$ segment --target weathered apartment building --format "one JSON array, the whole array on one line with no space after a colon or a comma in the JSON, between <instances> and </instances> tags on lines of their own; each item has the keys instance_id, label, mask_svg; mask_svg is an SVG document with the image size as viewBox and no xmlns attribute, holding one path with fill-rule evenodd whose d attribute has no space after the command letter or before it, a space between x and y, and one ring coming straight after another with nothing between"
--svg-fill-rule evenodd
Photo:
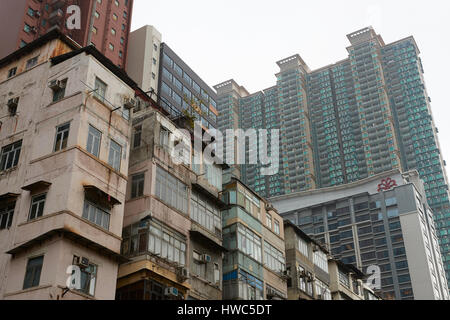
<instances>
[{"instance_id":1,"label":"weathered apartment building","mask_svg":"<svg viewBox=\"0 0 450 320\"><path fill-rule=\"evenodd\" d=\"M331 256L329 252L324 246L307 235L297 226L287 219L284 223L286 250L286 267L288 278L288 300L380 300L380 298L365 282L368 276L352 265L347 265Z\"/></svg>"},{"instance_id":2,"label":"weathered apartment building","mask_svg":"<svg viewBox=\"0 0 450 320\"><path fill-rule=\"evenodd\" d=\"M161 113L145 103L133 115L133 137L131 141L131 152L128 189L126 198L122 253L131 260L121 265L119 270L117 300L192 300L222 300L222 261L225 250L222 246L222 219L221 214L222 166L214 164L205 164L201 157L195 161L190 147L193 142L193 129L184 115L170 116L164 109ZM182 146L186 152L182 157L186 162L173 161L180 155L174 155L175 146Z\"/></svg>"},{"instance_id":3,"label":"weathered apartment building","mask_svg":"<svg viewBox=\"0 0 450 320\"><path fill-rule=\"evenodd\" d=\"M133 81L93 47L81 48L56 29L0 60L0 276L0 299L62 299L66 300L87 299L114 299L119 262L124 260L120 253L124 209L128 175L130 124L126 104L135 94ZM71 272L66 273L71 265L79 268L68 281Z\"/></svg>"},{"instance_id":4,"label":"weathered apartment building","mask_svg":"<svg viewBox=\"0 0 450 320\"><path fill-rule=\"evenodd\" d=\"M361 270L350 264L345 264L341 261L332 258L328 260L328 264L330 279L330 288L332 300L381 300L380 296L373 291L365 282L367 277Z\"/></svg>"},{"instance_id":5,"label":"weathered apartment building","mask_svg":"<svg viewBox=\"0 0 450 320\"><path fill-rule=\"evenodd\" d=\"M0 59L44 35L53 28L58 28L81 46L95 45L98 50L119 67L125 68L127 60L128 37L130 32L133 4L133 0L24 0L3 0L0 4L0 36L2 43L0 50ZM72 27L78 12L80 25ZM70 9L74 4L79 8L79 12ZM70 27L66 22L71 22Z\"/></svg>"},{"instance_id":6,"label":"weathered apartment building","mask_svg":"<svg viewBox=\"0 0 450 320\"><path fill-rule=\"evenodd\" d=\"M229 300L282 300L287 299L287 280L283 220L269 202L260 196L235 177L224 175L224 181L223 200L227 206L222 210L223 228L223 243L227 250L223 262L223 298Z\"/></svg>"}]
</instances>

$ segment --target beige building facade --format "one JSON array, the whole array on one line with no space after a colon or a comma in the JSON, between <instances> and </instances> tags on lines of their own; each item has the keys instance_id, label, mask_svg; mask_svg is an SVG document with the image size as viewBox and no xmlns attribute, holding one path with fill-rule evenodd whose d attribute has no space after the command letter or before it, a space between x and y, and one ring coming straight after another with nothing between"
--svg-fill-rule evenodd
<instances>
[{"instance_id":1,"label":"beige building facade","mask_svg":"<svg viewBox=\"0 0 450 320\"><path fill-rule=\"evenodd\" d=\"M1 166L0 171L0 250L0 299L63 299L67 300L94 299L111 300L114 296L119 262L124 260L120 253L124 206L128 172L130 125L125 105L128 98L134 97L134 82L92 47L82 49L55 30L0 61L0 127Z\"/></svg>"}]
</instances>

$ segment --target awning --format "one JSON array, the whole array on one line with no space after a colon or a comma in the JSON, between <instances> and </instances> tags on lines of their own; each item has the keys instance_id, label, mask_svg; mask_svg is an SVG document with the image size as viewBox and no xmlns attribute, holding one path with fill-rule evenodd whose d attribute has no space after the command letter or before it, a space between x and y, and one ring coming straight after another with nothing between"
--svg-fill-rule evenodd
<instances>
[{"instance_id":1,"label":"awning","mask_svg":"<svg viewBox=\"0 0 450 320\"><path fill-rule=\"evenodd\" d=\"M21 188L24 190L31 192L35 190L48 188L52 183L46 181L40 180L40 181L33 183L23 187Z\"/></svg>"},{"instance_id":2,"label":"awning","mask_svg":"<svg viewBox=\"0 0 450 320\"><path fill-rule=\"evenodd\" d=\"M86 193L92 201L104 206L110 206L112 207L116 205L120 205L121 203L120 201L102 190L97 187L93 185L85 185L84 188Z\"/></svg>"},{"instance_id":3,"label":"awning","mask_svg":"<svg viewBox=\"0 0 450 320\"><path fill-rule=\"evenodd\" d=\"M76 233L70 230L65 228L58 229L52 230L14 248L5 253L9 254L14 255L28 249L32 247L40 244L44 241L56 235L62 236L66 239L71 240L79 244L88 249L91 249L97 251L103 255L107 256L114 259L120 263L124 263L130 261L130 260L122 255L115 252L99 244Z\"/></svg>"},{"instance_id":4,"label":"awning","mask_svg":"<svg viewBox=\"0 0 450 320\"><path fill-rule=\"evenodd\" d=\"M6 201L15 199L19 197L20 195L21 194L11 193L6 193L1 195L0 196L0 201Z\"/></svg>"}]
</instances>

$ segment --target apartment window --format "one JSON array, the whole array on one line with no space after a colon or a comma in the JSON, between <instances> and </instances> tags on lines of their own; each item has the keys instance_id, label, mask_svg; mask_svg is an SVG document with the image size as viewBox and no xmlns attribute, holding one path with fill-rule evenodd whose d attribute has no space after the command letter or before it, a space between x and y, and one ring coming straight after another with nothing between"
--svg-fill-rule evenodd
<instances>
[{"instance_id":1,"label":"apartment window","mask_svg":"<svg viewBox=\"0 0 450 320\"><path fill-rule=\"evenodd\" d=\"M60 151L66 149L68 141L69 134L70 128L70 123L66 123L57 127L56 134L55 144L54 148L54 152Z\"/></svg>"},{"instance_id":2,"label":"apartment window","mask_svg":"<svg viewBox=\"0 0 450 320\"><path fill-rule=\"evenodd\" d=\"M38 57L33 57L35 58L32 58L28 60L26 65L26 69L29 69L37 65L38 59Z\"/></svg>"},{"instance_id":3,"label":"apartment window","mask_svg":"<svg viewBox=\"0 0 450 320\"><path fill-rule=\"evenodd\" d=\"M399 275L398 277L398 281L399 283L403 283L410 282L411 280L410 275L408 274L404 275Z\"/></svg>"},{"instance_id":4,"label":"apartment window","mask_svg":"<svg viewBox=\"0 0 450 320\"><path fill-rule=\"evenodd\" d=\"M14 202L1 206L0 207L0 230L8 229L10 228L12 224L15 207L15 202Z\"/></svg>"},{"instance_id":5,"label":"apartment window","mask_svg":"<svg viewBox=\"0 0 450 320\"><path fill-rule=\"evenodd\" d=\"M283 252L279 250L266 241L264 243L264 262L265 266L272 270L276 272L281 272L285 270L285 258Z\"/></svg>"},{"instance_id":6,"label":"apartment window","mask_svg":"<svg viewBox=\"0 0 450 320\"><path fill-rule=\"evenodd\" d=\"M15 67L11 69L8 71L8 78L10 78L16 75L17 69L17 67Z\"/></svg>"},{"instance_id":7,"label":"apartment window","mask_svg":"<svg viewBox=\"0 0 450 320\"><path fill-rule=\"evenodd\" d=\"M95 34L97 34L98 30L95 26L92 28L92 32Z\"/></svg>"},{"instance_id":8,"label":"apartment window","mask_svg":"<svg viewBox=\"0 0 450 320\"><path fill-rule=\"evenodd\" d=\"M126 29L126 25L124 24L122 24L122 31L125 31Z\"/></svg>"},{"instance_id":9,"label":"apartment window","mask_svg":"<svg viewBox=\"0 0 450 320\"><path fill-rule=\"evenodd\" d=\"M157 65L157 61L154 57L152 60L153 61L153 65Z\"/></svg>"},{"instance_id":10,"label":"apartment window","mask_svg":"<svg viewBox=\"0 0 450 320\"><path fill-rule=\"evenodd\" d=\"M125 40L122 36L120 39L120 43L123 44L124 44Z\"/></svg>"},{"instance_id":11,"label":"apartment window","mask_svg":"<svg viewBox=\"0 0 450 320\"><path fill-rule=\"evenodd\" d=\"M158 48L157 44L153 44L155 52L156 50L157 52Z\"/></svg>"},{"instance_id":12,"label":"apartment window","mask_svg":"<svg viewBox=\"0 0 450 320\"><path fill-rule=\"evenodd\" d=\"M387 198L385 201L386 207L394 205L398 204L397 203L397 199L395 198Z\"/></svg>"},{"instance_id":13,"label":"apartment window","mask_svg":"<svg viewBox=\"0 0 450 320\"><path fill-rule=\"evenodd\" d=\"M262 257L261 238L249 229L238 223L238 249L244 253L248 255L260 263Z\"/></svg>"},{"instance_id":14,"label":"apartment window","mask_svg":"<svg viewBox=\"0 0 450 320\"><path fill-rule=\"evenodd\" d=\"M308 246L307 242L300 238L298 238L298 248L299 252L301 252L305 257L309 257L308 250Z\"/></svg>"},{"instance_id":15,"label":"apartment window","mask_svg":"<svg viewBox=\"0 0 450 320\"><path fill-rule=\"evenodd\" d=\"M191 197L191 211L190 215L192 220L193 220L207 229L213 233L221 235L222 226L221 213L215 204L200 194L192 190Z\"/></svg>"},{"instance_id":16,"label":"apartment window","mask_svg":"<svg viewBox=\"0 0 450 320\"><path fill-rule=\"evenodd\" d=\"M201 253L197 252L198 251L193 251L193 266L192 264L193 269L193 273L197 276L203 279L206 279L207 277L207 271L206 273L207 266L206 264L202 262L202 257Z\"/></svg>"},{"instance_id":17,"label":"apartment window","mask_svg":"<svg viewBox=\"0 0 450 320\"><path fill-rule=\"evenodd\" d=\"M388 208L387 210L387 214L388 218L392 218L397 217L399 216L399 212L398 208Z\"/></svg>"},{"instance_id":18,"label":"apartment window","mask_svg":"<svg viewBox=\"0 0 450 320\"><path fill-rule=\"evenodd\" d=\"M28 33L31 31L32 27L27 24L25 24L24 27L24 31Z\"/></svg>"},{"instance_id":19,"label":"apartment window","mask_svg":"<svg viewBox=\"0 0 450 320\"><path fill-rule=\"evenodd\" d=\"M165 203L182 212L187 214L188 206L188 189L186 185L169 173L158 166L156 171L156 183L155 196Z\"/></svg>"},{"instance_id":20,"label":"apartment window","mask_svg":"<svg viewBox=\"0 0 450 320\"><path fill-rule=\"evenodd\" d=\"M214 283L217 285L221 284L220 283L220 271L219 264L215 263L214 264Z\"/></svg>"},{"instance_id":21,"label":"apartment window","mask_svg":"<svg viewBox=\"0 0 450 320\"><path fill-rule=\"evenodd\" d=\"M110 166L114 168L116 171L120 171L121 158L122 152L122 148L119 144L112 140L110 142L110 149L108 162Z\"/></svg>"},{"instance_id":22,"label":"apartment window","mask_svg":"<svg viewBox=\"0 0 450 320\"><path fill-rule=\"evenodd\" d=\"M58 89L53 90L53 102L56 102L64 98L66 89L67 81L67 79L65 79L60 82L61 85L57 88Z\"/></svg>"},{"instance_id":23,"label":"apartment window","mask_svg":"<svg viewBox=\"0 0 450 320\"><path fill-rule=\"evenodd\" d=\"M115 4L118 8L119 6L119 1L117 0L115 0Z\"/></svg>"},{"instance_id":24,"label":"apartment window","mask_svg":"<svg viewBox=\"0 0 450 320\"><path fill-rule=\"evenodd\" d=\"M181 77L183 76L183 72L182 68L175 63L174 62L174 66L173 67L176 73Z\"/></svg>"},{"instance_id":25,"label":"apartment window","mask_svg":"<svg viewBox=\"0 0 450 320\"><path fill-rule=\"evenodd\" d=\"M328 273L328 261L327 254L319 250L319 251L314 252L314 264L321 269L327 273Z\"/></svg>"},{"instance_id":26,"label":"apartment window","mask_svg":"<svg viewBox=\"0 0 450 320\"><path fill-rule=\"evenodd\" d=\"M96 157L99 157L101 138L101 132L90 125L89 128L87 143L87 148L86 146L87 151Z\"/></svg>"},{"instance_id":27,"label":"apartment window","mask_svg":"<svg viewBox=\"0 0 450 320\"><path fill-rule=\"evenodd\" d=\"M96 76L95 82L95 86L94 88L96 93L95 96L103 102L104 102L106 95L107 88L107 84L97 77Z\"/></svg>"},{"instance_id":28,"label":"apartment window","mask_svg":"<svg viewBox=\"0 0 450 320\"><path fill-rule=\"evenodd\" d=\"M280 224L276 219L274 222L274 232L278 235L280 235Z\"/></svg>"},{"instance_id":29,"label":"apartment window","mask_svg":"<svg viewBox=\"0 0 450 320\"><path fill-rule=\"evenodd\" d=\"M158 224L152 222L150 228L148 243L148 249L149 251L158 255L162 258L179 264L180 266L184 266L186 263L186 243L184 239L180 236L166 228Z\"/></svg>"},{"instance_id":30,"label":"apartment window","mask_svg":"<svg viewBox=\"0 0 450 320\"><path fill-rule=\"evenodd\" d=\"M266 226L270 229L272 229L272 216L270 214L266 214Z\"/></svg>"},{"instance_id":31,"label":"apartment window","mask_svg":"<svg viewBox=\"0 0 450 320\"><path fill-rule=\"evenodd\" d=\"M116 30L113 28L111 28L111 34L115 36L116 34Z\"/></svg>"},{"instance_id":32,"label":"apartment window","mask_svg":"<svg viewBox=\"0 0 450 320\"><path fill-rule=\"evenodd\" d=\"M186 263L186 241L185 237L153 220L145 224L139 223L126 227L123 231L122 254L128 256L145 253L151 253L158 256L163 259L176 263L180 266L184 266Z\"/></svg>"},{"instance_id":33,"label":"apartment window","mask_svg":"<svg viewBox=\"0 0 450 320\"><path fill-rule=\"evenodd\" d=\"M23 290L39 286L41 273L42 270L44 257L42 255L41 257L37 257L35 258L29 259L27 264L24 282L23 286Z\"/></svg>"},{"instance_id":34,"label":"apartment window","mask_svg":"<svg viewBox=\"0 0 450 320\"><path fill-rule=\"evenodd\" d=\"M343 285L348 288L350 288L350 282L348 274L344 273L343 271L339 269L338 272L339 278L339 282Z\"/></svg>"},{"instance_id":35,"label":"apartment window","mask_svg":"<svg viewBox=\"0 0 450 320\"><path fill-rule=\"evenodd\" d=\"M112 51L114 51L114 45L111 43L109 43L109 49Z\"/></svg>"},{"instance_id":36,"label":"apartment window","mask_svg":"<svg viewBox=\"0 0 450 320\"><path fill-rule=\"evenodd\" d=\"M83 293L92 296L96 295L95 294L96 280L97 278L98 266L94 264L90 263L89 263L88 267L82 268L81 267L80 274L81 277L80 282L80 289L76 289L79 291ZM80 257L74 256L73 262L74 266L79 258Z\"/></svg>"},{"instance_id":37,"label":"apartment window","mask_svg":"<svg viewBox=\"0 0 450 320\"><path fill-rule=\"evenodd\" d=\"M1 155L0 160L1 158L0 165L0 171L2 171L10 169L16 167L18 164L19 159L22 145L22 140L21 140L17 142L6 146L2 148Z\"/></svg>"},{"instance_id":38,"label":"apartment window","mask_svg":"<svg viewBox=\"0 0 450 320\"><path fill-rule=\"evenodd\" d=\"M145 173L140 173L142 174L139 174L132 176L131 197L132 199L140 197L142 197L144 193L144 187L145 177Z\"/></svg>"},{"instance_id":39,"label":"apartment window","mask_svg":"<svg viewBox=\"0 0 450 320\"><path fill-rule=\"evenodd\" d=\"M160 134L160 146L166 147L167 148L169 147L169 143L170 131L167 129L163 127L161 127Z\"/></svg>"},{"instance_id":40,"label":"apartment window","mask_svg":"<svg viewBox=\"0 0 450 320\"><path fill-rule=\"evenodd\" d=\"M32 197L29 216L29 221L36 219L43 216L43 213L47 194L40 194L42 195L37 195Z\"/></svg>"},{"instance_id":41,"label":"apartment window","mask_svg":"<svg viewBox=\"0 0 450 320\"><path fill-rule=\"evenodd\" d=\"M32 17L34 17L35 13L35 11L31 8L29 7L27 11L27 14Z\"/></svg>"},{"instance_id":42,"label":"apartment window","mask_svg":"<svg viewBox=\"0 0 450 320\"><path fill-rule=\"evenodd\" d=\"M25 47L27 44L28 43L23 40L21 40L20 44L20 48Z\"/></svg>"},{"instance_id":43,"label":"apartment window","mask_svg":"<svg viewBox=\"0 0 450 320\"><path fill-rule=\"evenodd\" d=\"M193 89L198 93L200 93L200 86L194 81L193 80L192 85Z\"/></svg>"},{"instance_id":44,"label":"apartment window","mask_svg":"<svg viewBox=\"0 0 450 320\"><path fill-rule=\"evenodd\" d=\"M114 12L113 16L113 20L116 21L117 21L118 17Z\"/></svg>"},{"instance_id":45,"label":"apartment window","mask_svg":"<svg viewBox=\"0 0 450 320\"><path fill-rule=\"evenodd\" d=\"M141 146L142 130L142 125L141 125L134 127L133 145L133 148L137 148Z\"/></svg>"},{"instance_id":46,"label":"apartment window","mask_svg":"<svg viewBox=\"0 0 450 320\"><path fill-rule=\"evenodd\" d=\"M163 55L163 62L165 63L172 68L173 68L173 64L174 64L173 60L165 53Z\"/></svg>"},{"instance_id":47,"label":"apartment window","mask_svg":"<svg viewBox=\"0 0 450 320\"><path fill-rule=\"evenodd\" d=\"M100 15L100 14L96 11L94 15L95 15L95 18L99 19Z\"/></svg>"},{"instance_id":48,"label":"apartment window","mask_svg":"<svg viewBox=\"0 0 450 320\"><path fill-rule=\"evenodd\" d=\"M110 220L110 210L106 208L101 207L90 202L86 200L85 200L83 213L82 217L87 220L105 229L105 230L109 230Z\"/></svg>"}]
</instances>

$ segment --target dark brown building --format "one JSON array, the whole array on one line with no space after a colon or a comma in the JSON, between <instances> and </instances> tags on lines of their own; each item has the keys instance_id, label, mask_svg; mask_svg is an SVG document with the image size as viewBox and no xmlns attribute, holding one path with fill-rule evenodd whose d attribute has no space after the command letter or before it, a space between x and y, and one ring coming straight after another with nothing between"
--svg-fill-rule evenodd
<instances>
[{"instance_id":1,"label":"dark brown building","mask_svg":"<svg viewBox=\"0 0 450 320\"><path fill-rule=\"evenodd\" d=\"M1 0L0 5L0 37L2 44L0 48L0 58L4 57L19 48L47 33L49 29L57 27L65 34L73 39L83 47L92 44L115 64L123 68L126 64L129 32L130 31L133 0ZM78 5L80 14L80 29L71 29L71 24L67 24L68 19L76 12L67 10L71 5Z\"/></svg>"}]
</instances>

